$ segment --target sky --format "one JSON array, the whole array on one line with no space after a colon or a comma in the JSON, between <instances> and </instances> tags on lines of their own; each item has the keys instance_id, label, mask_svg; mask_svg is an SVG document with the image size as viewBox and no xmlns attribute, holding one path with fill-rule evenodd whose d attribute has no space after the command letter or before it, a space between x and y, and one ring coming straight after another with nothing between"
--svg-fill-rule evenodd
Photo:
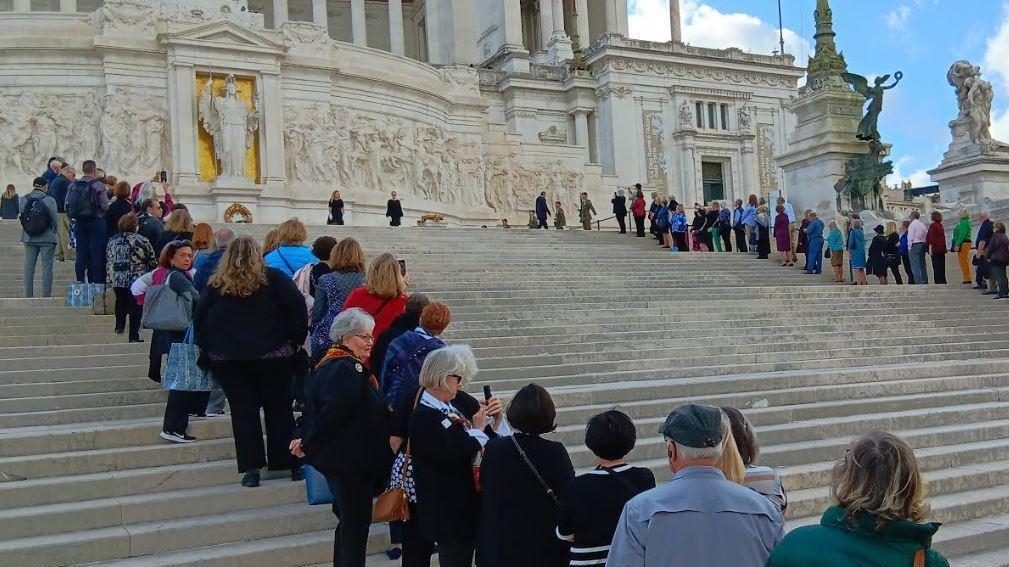
<instances>
[{"instance_id":1,"label":"sky","mask_svg":"<svg viewBox=\"0 0 1009 567\"><path fill-rule=\"evenodd\" d=\"M851 72L870 77L902 71L905 77L897 88L887 92L879 128L885 142L891 143L895 172L888 183L909 178L915 186L932 184L926 172L940 163L950 141L948 123L957 116L957 102L952 88L947 84L946 73L953 62L964 59L982 67L983 76L995 86L992 137L1009 142L1009 0L831 0L837 42ZM683 40L692 45L717 48L736 47L755 53L770 53L779 48L777 0L681 0ZM781 0L786 52L796 56L798 66L804 67L813 47L815 0ZM659 41L669 41L668 0L628 0L631 37Z\"/></svg>"}]
</instances>

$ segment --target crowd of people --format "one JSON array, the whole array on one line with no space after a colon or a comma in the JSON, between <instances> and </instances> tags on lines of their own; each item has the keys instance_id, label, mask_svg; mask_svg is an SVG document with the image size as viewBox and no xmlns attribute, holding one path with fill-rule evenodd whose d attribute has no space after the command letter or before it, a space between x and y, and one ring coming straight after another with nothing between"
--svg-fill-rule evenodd
<instances>
[{"instance_id":1,"label":"crowd of people","mask_svg":"<svg viewBox=\"0 0 1009 567\"><path fill-rule=\"evenodd\" d=\"M25 234L26 257L52 257L60 244L61 215L68 215L76 251L78 280L106 283L115 293L115 330L140 343L140 322L152 329L148 378L161 382L163 361L172 346L190 340L200 347L199 367L209 372L221 389L210 391L169 390L160 438L173 443L199 442L188 431L190 419L230 414L241 486L258 488L264 467L303 481L306 470L324 476L339 523L334 536L334 567L363 567L377 498L393 487L404 494L405 506L391 523L392 545L387 553L405 566L429 566L435 553L442 567L499 567L674 564L790 567L850 564L948 566L929 544L939 525L927 522L921 473L911 447L894 435L874 431L852 442L832 476L833 504L818 524L784 535L787 492L776 470L758 464L759 445L754 427L738 409L688 404L673 409L660 429L673 479L657 487L651 470L626 461L637 442L637 427L626 413L611 409L588 419L583 444L596 458L595 467L577 476L565 445L547 438L556 428L557 410L548 391L535 383L520 388L506 404L487 387L478 398L464 391L479 371L470 347L445 344L441 337L453 320L449 306L408 291L410 280L404 263L388 252L368 260L356 239L321 236L309 246L307 228L297 219L287 219L259 241L228 228L194 223L184 205L172 202L167 192L110 181L92 162L83 162L80 181L73 167L55 160L50 178L39 177L21 205L47 227L42 236ZM683 206L658 198L649 214L639 187L629 210L641 237L650 214L658 245L715 250L765 251L772 233L785 266L797 263L792 238L804 230L807 260L821 256L823 227L814 213L796 230L786 202L778 202L774 221L756 198L733 209L695 207L694 227L688 237ZM146 320L145 303L170 300L186 318L182 327ZM995 266L1005 229L995 226L978 250ZM67 196L52 190L57 175L68 180ZM826 241L831 255L838 244L833 228ZM870 244L869 260L879 254ZM806 264L815 274L820 264Z\"/></svg>"}]
</instances>

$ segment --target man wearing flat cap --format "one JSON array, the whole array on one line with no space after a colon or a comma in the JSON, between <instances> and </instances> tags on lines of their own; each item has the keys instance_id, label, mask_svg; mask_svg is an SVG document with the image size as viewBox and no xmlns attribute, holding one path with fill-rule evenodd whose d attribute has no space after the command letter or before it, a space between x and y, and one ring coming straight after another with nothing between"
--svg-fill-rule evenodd
<instances>
[{"instance_id":1,"label":"man wearing flat cap","mask_svg":"<svg viewBox=\"0 0 1009 567\"><path fill-rule=\"evenodd\" d=\"M690 404L677 407L668 417L660 430L666 442L670 468L675 477L666 484L638 495L627 503L620 518L606 563L607 567L679 566L702 567L764 567L772 550L784 535L784 521L778 508L757 492L727 480L715 465L724 447L723 431L729 430L719 408Z\"/></svg>"}]
</instances>

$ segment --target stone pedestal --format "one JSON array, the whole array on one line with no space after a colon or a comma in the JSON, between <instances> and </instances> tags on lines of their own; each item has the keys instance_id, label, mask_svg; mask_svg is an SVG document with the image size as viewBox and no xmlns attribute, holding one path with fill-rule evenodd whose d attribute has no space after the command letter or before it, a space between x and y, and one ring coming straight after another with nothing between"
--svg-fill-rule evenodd
<instances>
[{"instance_id":1,"label":"stone pedestal","mask_svg":"<svg viewBox=\"0 0 1009 567\"><path fill-rule=\"evenodd\" d=\"M788 198L797 211L812 209L822 218L833 218L837 209L837 194L833 186L845 175L845 163L852 158L865 155L868 150L868 144L855 138L865 99L845 87L829 87L821 90L806 91L791 107L797 118L797 125L789 139L789 151L776 156L775 160L784 171Z\"/></svg>"},{"instance_id":2,"label":"stone pedestal","mask_svg":"<svg viewBox=\"0 0 1009 567\"><path fill-rule=\"evenodd\" d=\"M983 205L987 201L995 201L1009 199L1009 146L993 140L984 142L975 143L970 140L967 119L958 119L950 123L950 127L953 139L940 165L928 173L933 181L939 184L942 202Z\"/></svg>"}]
</instances>

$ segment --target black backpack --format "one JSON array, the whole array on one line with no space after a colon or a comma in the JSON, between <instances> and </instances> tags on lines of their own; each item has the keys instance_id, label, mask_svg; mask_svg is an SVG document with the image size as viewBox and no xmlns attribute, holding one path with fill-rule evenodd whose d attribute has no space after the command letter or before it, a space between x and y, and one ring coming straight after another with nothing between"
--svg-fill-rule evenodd
<instances>
[{"instance_id":1,"label":"black backpack","mask_svg":"<svg viewBox=\"0 0 1009 567\"><path fill-rule=\"evenodd\" d=\"M77 180L71 186L66 197L65 208L66 213L70 218L83 221L97 217L97 207L95 203L94 191L91 186L91 181Z\"/></svg>"},{"instance_id":2,"label":"black backpack","mask_svg":"<svg viewBox=\"0 0 1009 567\"><path fill-rule=\"evenodd\" d=\"M41 197L28 199L23 211L19 216L19 220L25 233L32 237L37 237L42 235L52 228L47 208L44 203Z\"/></svg>"}]
</instances>

